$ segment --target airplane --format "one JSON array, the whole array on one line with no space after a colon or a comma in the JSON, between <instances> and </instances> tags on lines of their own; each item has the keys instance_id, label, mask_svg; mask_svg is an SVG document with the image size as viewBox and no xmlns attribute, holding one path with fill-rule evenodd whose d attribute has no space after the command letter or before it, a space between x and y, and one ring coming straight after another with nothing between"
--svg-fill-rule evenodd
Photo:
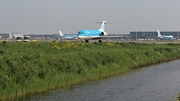
<instances>
[{"instance_id":1,"label":"airplane","mask_svg":"<svg viewBox=\"0 0 180 101\"><path fill-rule=\"evenodd\" d=\"M64 35L59 29L60 38L63 39L71 40L72 39L77 39L77 35Z\"/></svg>"},{"instance_id":2,"label":"airplane","mask_svg":"<svg viewBox=\"0 0 180 101\"><path fill-rule=\"evenodd\" d=\"M13 34L9 34L9 39L15 40L14 39L17 41L23 41L24 36L22 35L24 34L15 34L11 33Z\"/></svg>"},{"instance_id":3,"label":"airplane","mask_svg":"<svg viewBox=\"0 0 180 101\"><path fill-rule=\"evenodd\" d=\"M158 36L158 38L166 40L173 40L175 38L171 35L161 35L159 30L157 30Z\"/></svg>"},{"instance_id":4,"label":"airplane","mask_svg":"<svg viewBox=\"0 0 180 101\"><path fill-rule=\"evenodd\" d=\"M103 22L95 22L98 23L102 23L101 28L97 30L81 30L79 31L77 36L79 40L81 40L83 43L85 39L85 42L89 42L89 40L93 40L98 39L100 40L97 42L102 42L101 38L103 37L101 36L106 36L109 34L103 30L105 30L105 24L108 22L105 21L101 21Z\"/></svg>"}]
</instances>

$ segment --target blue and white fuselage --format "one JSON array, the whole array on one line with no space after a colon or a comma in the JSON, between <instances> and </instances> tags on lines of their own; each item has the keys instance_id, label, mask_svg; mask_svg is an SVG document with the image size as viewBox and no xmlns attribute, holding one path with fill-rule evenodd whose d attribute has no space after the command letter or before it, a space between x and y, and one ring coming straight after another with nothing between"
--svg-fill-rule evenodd
<instances>
[{"instance_id":1,"label":"blue and white fuselage","mask_svg":"<svg viewBox=\"0 0 180 101\"><path fill-rule=\"evenodd\" d=\"M59 29L60 38L63 39L71 40L72 39L77 39L77 35L67 35L65 36Z\"/></svg>"},{"instance_id":2,"label":"blue and white fuselage","mask_svg":"<svg viewBox=\"0 0 180 101\"><path fill-rule=\"evenodd\" d=\"M78 34L78 38L81 39L86 39L84 40L89 39L100 39L101 35L102 37L102 32L97 30L80 30Z\"/></svg>"},{"instance_id":3,"label":"blue and white fuselage","mask_svg":"<svg viewBox=\"0 0 180 101\"><path fill-rule=\"evenodd\" d=\"M89 41L87 40L100 39L101 39L101 35L102 36L108 35L108 33L104 31L105 27L106 21L104 21L100 23L102 23L102 24L100 29L98 30L80 30L77 35L78 39L82 40L81 41L85 40L87 42ZM98 40L100 41L102 40Z\"/></svg>"}]
</instances>

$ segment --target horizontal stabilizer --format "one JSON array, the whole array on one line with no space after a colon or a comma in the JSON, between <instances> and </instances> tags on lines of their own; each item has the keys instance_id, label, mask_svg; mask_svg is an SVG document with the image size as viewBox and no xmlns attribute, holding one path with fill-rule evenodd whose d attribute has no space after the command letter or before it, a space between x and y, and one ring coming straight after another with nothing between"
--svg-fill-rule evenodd
<instances>
[{"instance_id":1,"label":"horizontal stabilizer","mask_svg":"<svg viewBox=\"0 0 180 101\"><path fill-rule=\"evenodd\" d=\"M111 24L118 23L120 22L112 21L105 21L105 25L106 24ZM97 23L103 23L104 21L100 21L98 22L94 22Z\"/></svg>"},{"instance_id":2,"label":"horizontal stabilizer","mask_svg":"<svg viewBox=\"0 0 180 101\"><path fill-rule=\"evenodd\" d=\"M105 21L101 21L103 22L94 22L97 23L102 23L101 28L98 30L104 32L105 28L105 24L115 23L119 23L118 22L108 21L109 22Z\"/></svg>"}]
</instances>

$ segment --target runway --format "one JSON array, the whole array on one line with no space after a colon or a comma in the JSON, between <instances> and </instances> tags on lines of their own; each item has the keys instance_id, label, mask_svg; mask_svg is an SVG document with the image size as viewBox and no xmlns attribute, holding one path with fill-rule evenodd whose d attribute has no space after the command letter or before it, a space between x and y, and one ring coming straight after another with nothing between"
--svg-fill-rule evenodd
<instances>
[{"instance_id":1,"label":"runway","mask_svg":"<svg viewBox=\"0 0 180 101\"><path fill-rule=\"evenodd\" d=\"M114 42L127 43L134 43L147 44L180 44L180 41L168 40L146 40L148 41L144 40L126 40L120 41L114 40L110 42Z\"/></svg>"},{"instance_id":2,"label":"runway","mask_svg":"<svg viewBox=\"0 0 180 101\"><path fill-rule=\"evenodd\" d=\"M146 44L180 44L180 41L170 40L102 40L102 42L112 42L125 43L133 43ZM91 40L88 42L98 42L98 40Z\"/></svg>"},{"instance_id":3,"label":"runway","mask_svg":"<svg viewBox=\"0 0 180 101\"><path fill-rule=\"evenodd\" d=\"M126 43L132 43L147 44L180 44L180 41L174 40L102 40L102 42L111 42ZM71 42L82 42L79 40L54 40L50 39L52 40L36 40L35 42L49 42L47 41L61 42L67 41L68 43L68 41ZM16 42L16 40L0 40L0 42L6 41L7 42ZM98 40L89 40L89 44L90 43L98 42ZM29 42L33 42L34 41L31 41Z\"/></svg>"}]
</instances>

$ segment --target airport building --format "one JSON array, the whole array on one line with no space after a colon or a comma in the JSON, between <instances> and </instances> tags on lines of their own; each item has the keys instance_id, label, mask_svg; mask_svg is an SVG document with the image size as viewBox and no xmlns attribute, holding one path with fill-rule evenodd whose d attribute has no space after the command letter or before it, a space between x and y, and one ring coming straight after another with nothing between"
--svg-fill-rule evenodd
<instances>
[{"instance_id":1,"label":"airport building","mask_svg":"<svg viewBox=\"0 0 180 101\"><path fill-rule=\"evenodd\" d=\"M45 38L50 39L52 39L56 37L59 35L58 33L57 36L55 36L56 34L46 34L48 35L44 34L45 35L41 34L28 34L14 33L0 33L0 39L14 39L14 37L15 36L23 36L24 35L32 37L30 38L41 39L47 39ZM13 36L13 35L14 35L14 36Z\"/></svg>"},{"instance_id":2,"label":"airport building","mask_svg":"<svg viewBox=\"0 0 180 101\"><path fill-rule=\"evenodd\" d=\"M0 33L0 39L3 39L1 38L5 39L9 38L9 33Z\"/></svg>"},{"instance_id":3,"label":"airport building","mask_svg":"<svg viewBox=\"0 0 180 101\"><path fill-rule=\"evenodd\" d=\"M131 38L135 40L138 39L157 39L158 38L158 34L157 31L131 31L130 34ZM161 35L172 35L174 38L179 39L180 38L179 34L180 36L180 31L160 31Z\"/></svg>"}]
</instances>

